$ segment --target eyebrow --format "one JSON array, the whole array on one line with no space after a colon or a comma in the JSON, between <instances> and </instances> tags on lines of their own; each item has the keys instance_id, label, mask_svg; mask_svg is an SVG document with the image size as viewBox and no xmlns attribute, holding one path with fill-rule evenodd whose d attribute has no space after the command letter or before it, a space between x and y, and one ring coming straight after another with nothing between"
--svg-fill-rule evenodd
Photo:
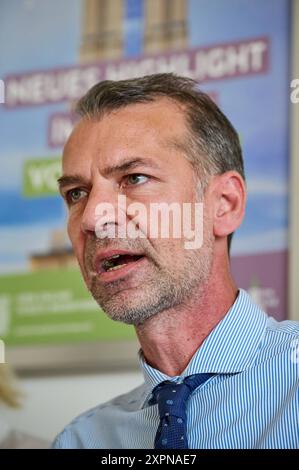
<instances>
[{"instance_id":1,"label":"eyebrow","mask_svg":"<svg viewBox=\"0 0 299 470\"><path fill-rule=\"evenodd\" d=\"M153 168L159 168L159 166L152 160L148 158L139 157L137 158L131 159L131 158L123 160L121 163L106 168L103 172L104 176L110 176L116 173L120 173L126 171L131 170L138 167L143 165L146 166Z\"/></svg>"},{"instance_id":2,"label":"eyebrow","mask_svg":"<svg viewBox=\"0 0 299 470\"><path fill-rule=\"evenodd\" d=\"M64 175L58 178L57 182L58 182L60 193L64 187L71 185L76 185L78 184L83 185L81 184L87 185L89 184L88 180L79 175L73 174L75 175Z\"/></svg>"},{"instance_id":3,"label":"eyebrow","mask_svg":"<svg viewBox=\"0 0 299 470\"><path fill-rule=\"evenodd\" d=\"M111 176L115 174L124 172L138 167L144 165L153 168L158 169L159 167L152 159L139 157L132 159L126 159L119 164L110 166L104 169L103 174L106 177ZM91 183L88 180L79 175L76 174L72 175L64 175L57 179L59 187L60 192L66 186L76 184L83 184L87 186Z\"/></svg>"}]
</instances>

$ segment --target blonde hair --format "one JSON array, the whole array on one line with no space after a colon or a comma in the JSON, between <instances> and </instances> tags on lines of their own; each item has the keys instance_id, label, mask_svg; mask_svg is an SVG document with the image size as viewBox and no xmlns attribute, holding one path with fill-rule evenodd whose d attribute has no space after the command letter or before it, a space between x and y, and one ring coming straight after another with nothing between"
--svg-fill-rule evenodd
<instances>
[{"instance_id":1,"label":"blonde hair","mask_svg":"<svg viewBox=\"0 0 299 470\"><path fill-rule=\"evenodd\" d=\"M21 401L22 393L18 389L16 385L16 379L14 374L8 364L0 364L0 403L3 402L7 405L11 407L18 407L21 405Z\"/></svg>"}]
</instances>

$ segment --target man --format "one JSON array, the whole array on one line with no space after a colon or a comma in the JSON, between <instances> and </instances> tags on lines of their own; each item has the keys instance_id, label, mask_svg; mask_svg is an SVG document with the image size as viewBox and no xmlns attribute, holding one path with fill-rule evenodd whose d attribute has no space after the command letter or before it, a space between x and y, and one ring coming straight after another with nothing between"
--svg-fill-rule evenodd
<instances>
[{"instance_id":1,"label":"man","mask_svg":"<svg viewBox=\"0 0 299 470\"><path fill-rule=\"evenodd\" d=\"M141 346L140 361L145 381L139 388L86 412L67 426L54 442L55 448L297 448L299 443L298 363L296 359L299 331L299 325L288 321L280 323L269 317L253 304L246 292L238 288L230 273L229 250L231 235L241 223L244 215L246 194L242 156L237 134L232 125L207 95L201 92L194 81L171 74L159 74L126 81L105 81L94 86L79 102L78 108L81 118L65 146L63 160L63 174L59 181L61 193L69 208L68 231L85 281L92 295L111 319L134 325ZM182 209L187 202L193 209L203 207L203 225L193 222L193 235L202 232L202 242L191 247L186 245L190 230L180 236L152 236L159 223L151 221L152 205L161 203L173 204ZM125 228L133 223L139 236L129 236ZM125 197L126 205L119 210L120 196ZM130 204L146 211L129 210Z\"/></svg>"}]
</instances>

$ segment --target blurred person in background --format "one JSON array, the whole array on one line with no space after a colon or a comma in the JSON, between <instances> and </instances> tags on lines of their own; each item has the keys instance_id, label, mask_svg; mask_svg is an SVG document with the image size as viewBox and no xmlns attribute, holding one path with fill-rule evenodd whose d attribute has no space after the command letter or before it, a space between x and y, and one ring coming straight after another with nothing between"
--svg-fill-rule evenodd
<instances>
[{"instance_id":1,"label":"blurred person in background","mask_svg":"<svg viewBox=\"0 0 299 470\"><path fill-rule=\"evenodd\" d=\"M37 449L48 448L49 444L45 441L28 434L12 428L3 418L0 413L0 449ZM6 406L17 409L21 407L22 392L18 389L15 376L8 364L0 364L0 408Z\"/></svg>"}]
</instances>

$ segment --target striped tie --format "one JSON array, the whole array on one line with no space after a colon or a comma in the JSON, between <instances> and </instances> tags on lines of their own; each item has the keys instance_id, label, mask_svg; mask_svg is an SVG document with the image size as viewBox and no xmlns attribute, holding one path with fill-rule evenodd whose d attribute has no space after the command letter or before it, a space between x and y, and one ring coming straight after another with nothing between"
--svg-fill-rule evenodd
<instances>
[{"instance_id":1,"label":"striped tie","mask_svg":"<svg viewBox=\"0 0 299 470\"><path fill-rule=\"evenodd\" d=\"M187 401L191 393L215 374L205 373L193 375L186 377L182 383L177 383L169 381L164 381L154 388L152 398L149 404L158 404L160 418L160 422L155 439L155 449L188 449L187 432L187 424L186 407Z\"/></svg>"}]
</instances>

